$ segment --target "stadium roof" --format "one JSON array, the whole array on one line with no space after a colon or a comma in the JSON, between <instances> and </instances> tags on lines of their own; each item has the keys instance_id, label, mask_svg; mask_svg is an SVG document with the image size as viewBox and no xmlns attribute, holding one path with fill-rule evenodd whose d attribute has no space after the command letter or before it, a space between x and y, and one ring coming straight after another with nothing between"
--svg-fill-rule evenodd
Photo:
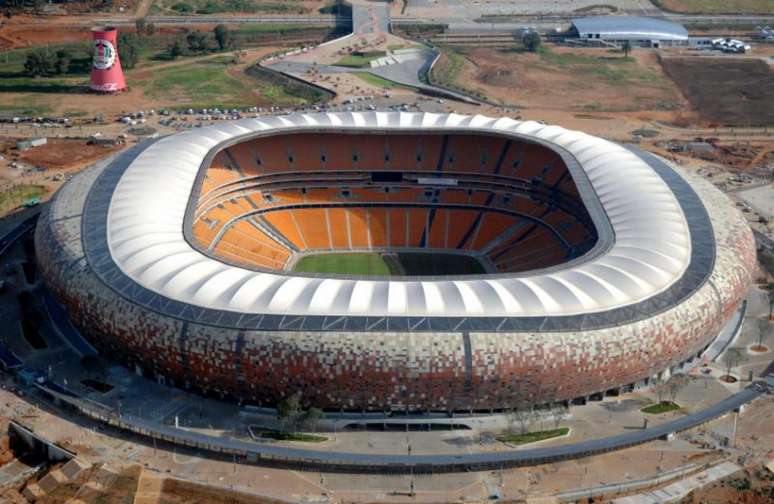
<instances>
[{"instance_id":1,"label":"stadium roof","mask_svg":"<svg viewBox=\"0 0 774 504\"><path fill-rule=\"evenodd\" d=\"M679 41L688 39L688 31L681 25L664 19L630 16L599 16L593 17L576 18L571 21L581 38L586 38L588 34L599 35L599 39L622 40L672 40Z\"/></svg>"},{"instance_id":2,"label":"stadium roof","mask_svg":"<svg viewBox=\"0 0 774 504\"><path fill-rule=\"evenodd\" d=\"M668 289L680 279L691 261L691 234L684 213L669 185L647 162L624 147L583 133L537 123L456 114L356 112L307 114L249 119L186 132L161 139L135 156L121 174L110 195L97 195L98 200L110 199L106 219L106 239L112 261L134 283L165 298L193 306L242 314L315 316L524 317L557 316L596 313L639 303ZM307 131L355 131L359 129L449 131L501 134L554 146L573 158L590 182L578 188L599 203L612 232L606 249L558 269L512 274L466 277L376 279L356 277L299 276L289 272L250 270L226 264L202 253L188 242L183 231L198 171L206 169L213 154L226 146L261 135Z\"/></svg>"}]
</instances>

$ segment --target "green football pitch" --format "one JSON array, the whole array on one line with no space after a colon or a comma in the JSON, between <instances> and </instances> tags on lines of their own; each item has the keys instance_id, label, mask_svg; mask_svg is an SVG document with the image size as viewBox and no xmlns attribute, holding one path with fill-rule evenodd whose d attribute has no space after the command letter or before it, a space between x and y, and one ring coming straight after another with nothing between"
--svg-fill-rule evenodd
<instances>
[{"instance_id":1,"label":"green football pitch","mask_svg":"<svg viewBox=\"0 0 774 504\"><path fill-rule=\"evenodd\" d=\"M312 273L327 273L361 275L390 275L390 269L379 253L335 253L331 254L308 255L303 257L294 265L293 271Z\"/></svg>"},{"instance_id":2,"label":"green football pitch","mask_svg":"<svg viewBox=\"0 0 774 504\"><path fill-rule=\"evenodd\" d=\"M304 256L293 266L293 271L311 273L385 276L394 275L454 275L477 274L486 273L483 267L474 257L454 254L422 253L407 252L391 253L368 252L360 253L328 253Z\"/></svg>"}]
</instances>

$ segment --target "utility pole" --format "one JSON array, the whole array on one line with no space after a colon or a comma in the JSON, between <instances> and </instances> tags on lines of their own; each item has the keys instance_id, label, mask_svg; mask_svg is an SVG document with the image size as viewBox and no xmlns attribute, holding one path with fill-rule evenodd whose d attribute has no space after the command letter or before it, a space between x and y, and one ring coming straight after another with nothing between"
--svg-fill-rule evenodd
<instances>
[{"instance_id":1,"label":"utility pole","mask_svg":"<svg viewBox=\"0 0 774 504\"><path fill-rule=\"evenodd\" d=\"M739 409L734 410L734 419L733 423L731 439L730 443L730 447L733 448L735 447L735 443L739 413Z\"/></svg>"}]
</instances>

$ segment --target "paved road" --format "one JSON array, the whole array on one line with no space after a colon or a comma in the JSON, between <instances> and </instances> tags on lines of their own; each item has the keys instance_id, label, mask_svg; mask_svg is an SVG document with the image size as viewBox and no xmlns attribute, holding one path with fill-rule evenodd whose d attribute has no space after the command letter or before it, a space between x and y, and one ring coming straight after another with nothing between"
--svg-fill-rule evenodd
<instances>
[{"instance_id":1,"label":"paved road","mask_svg":"<svg viewBox=\"0 0 774 504\"><path fill-rule=\"evenodd\" d=\"M429 19L403 18L392 20L396 23L436 23L449 24L449 33L474 33L497 32L508 32L527 27L532 27L542 30L550 30L569 27L571 19L579 16L552 15L535 17L531 16L525 16L517 21L507 22L475 22L474 20L457 17L442 17ZM658 16L687 26L701 24L715 24L719 25L738 24L754 26L759 25L769 25L774 24L774 16L717 16L695 15L662 14Z\"/></svg>"},{"instance_id":2,"label":"paved road","mask_svg":"<svg viewBox=\"0 0 774 504\"><path fill-rule=\"evenodd\" d=\"M231 16L221 15L199 15L195 16L146 16L147 21L151 22L158 26L165 25L194 25L203 24L207 25L218 24L300 24L314 26L333 26L337 24L348 24L352 21L343 18L330 15L308 16L282 16L248 15ZM47 20L46 24L52 26L93 26L99 24L115 26L135 26L135 19L131 17L112 16L108 17L92 16L80 16L76 18L68 18L60 20L54 18ZM37 20L28 24L40 25Z\"/></svg>"},{"instance_id":3,"label":"paved road","mask_svg":"<svg viewBox=\"0 0 774 504\"><path fill-rule=\"evenodd\" d=\"M359 35L364 35L384 33L389 32L389 22L390 18L388 4L380 3L370 3L366 4L358 3L353 3L353 24L355 33Z\"/></svg>"},{"instance_id":4,"label":"paved road","mask_svg":"<svg viewBox=\"0 0 774 504\"><path fill-rule=\"evenodd\" d=\"M416 59L397 64L389 65L373 68L368 67L360 68L343 67L334 65L315 65L311 63L290 61L286 60L273 63L267 66L273 70L295 76L303 79L307 71L313 68L318 72L322 74L351 73L371 73L392 81L417 88L429 95L447 98L474 104L478 102L463 94L425 84L422 80L422 76L426 73L436 55L435 51L427 49L421 58Z\"/></svg>"},{"instance_id":5,"label":"paved road","mask_svg":"<svg viewBox=\"0 0 774 504\"><path fill-rule=\"evenodd\" d=\"M445 97L469 103L478 103L466 95L428 85L423 82L424 76L437 56L437 52L431 49L425 49L417 53L415 58L396 64L391 64L373 68L357 68L341 67L333 65L316 65L312 63L287 60L280 60L267 65L271 69L303 79L307 71L312 68L323 74L368 72L398 83L417 88L430 95ZM353 32L359 36L372 38L388 31L390 22L389 10L385 4L370 3L359 0L353 3Z\"/></svg>"}]
</instances>

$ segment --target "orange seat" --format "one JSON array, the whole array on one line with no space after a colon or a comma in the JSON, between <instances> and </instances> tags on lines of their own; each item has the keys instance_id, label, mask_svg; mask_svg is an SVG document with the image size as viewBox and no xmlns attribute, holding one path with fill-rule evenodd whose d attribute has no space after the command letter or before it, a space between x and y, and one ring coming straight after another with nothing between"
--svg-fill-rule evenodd
<instances>
[{"instance_id":1,"label":"orange seat","mask_svg":"<svg viewBox=\"0 0 774 504\"><path fill-rule=\"evenodd\" d=\"M367 210L360 208L352 208L347 210L350 238L351 236L351 248L371 248L369 226L369 218Z\"/></svg>"},{"instance_id":2,"label":"orange seat","mask_svg":"<svg viewBox=\"0 0 774 504\"><path fill-rule=\"evenodd\" d=\"M307 248L306 243L293 215L293 211L287 210L278 210L264 213L263 216L273 227L299 249L303 250Z\"/></svg>"},{"instance_id":3,"label":"orange seat","mask_svg":"<svg viewBox=\"0 0 774 504\"><path fill-rule=\"evenodd\" d=\"M408 246L407 219L407 210L404 208L389 208L387 211L389 226L389 245L393 247L404 247Z\"/></svg>"},{"instance_id":4,"label":"orange seat","mask_svg":"<svg viewBox=\"0 0 774 504\"><path fill-rule=\"evenodd\" d=\"M388 229L387 222L387 210L383 208L372 208L368 210L369 218L369 223L371 246L376 248L387 246Z\"/></svg>"},{"instance_id":5,"label":"orange seat","mask_svg":"<svg viewBox=\"0 0 774 504\"><path fill-rule=\"evenodd\" d=\"M340 249L351 248L347 222L348 223L347 209L340 207L327 209L330 227L330 239L333 248Z\"/></svg>"},{"instance_id":6,"label":"orange seat","mask_svg":"<svg viewBox=\"0 0 774 504\"><path fill-rule=\"evenodd\" d=\"M479 250L485 246L490 242L499 236L507 229L515 223L518 219L512 216L495 212L486 212L483 216L480 224L473 238L469 242L468 250Z\"/></svg>"}]
</instances>

